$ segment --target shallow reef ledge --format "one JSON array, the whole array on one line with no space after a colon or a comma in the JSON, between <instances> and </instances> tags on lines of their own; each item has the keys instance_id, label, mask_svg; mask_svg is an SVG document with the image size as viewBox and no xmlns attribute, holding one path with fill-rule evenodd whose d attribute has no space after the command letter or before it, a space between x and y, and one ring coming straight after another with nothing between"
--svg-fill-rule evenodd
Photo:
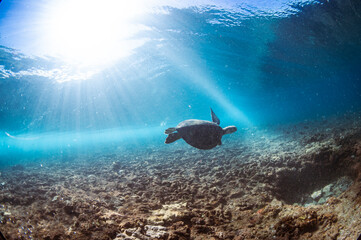
<instances>
[{"instance_id":1,"label":"shallow reef ledge","mask_svg":"<svg viewBox=\"0 0 361 240\"><path fill-rule=\"evenodd\" d=\"M7 239L43 239L47 240L64 239L250 239L356 239L361 233L361 115L353 115L315 121L306 121L295 124L243 129L239 131L242 136L228 136L221 147L208 151L199 151L183 145L165 148L148 147L137 152L118 149L113 153L75 156L68 161L43 160L42 164L32 163L1 169L0 182L0 228Z\"/></svg>"}]
</instances>

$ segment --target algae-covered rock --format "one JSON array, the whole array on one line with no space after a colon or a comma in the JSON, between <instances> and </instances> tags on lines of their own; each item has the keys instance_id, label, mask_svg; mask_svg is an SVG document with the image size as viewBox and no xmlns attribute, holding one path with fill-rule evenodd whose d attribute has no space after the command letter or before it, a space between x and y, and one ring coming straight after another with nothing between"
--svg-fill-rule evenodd
<instances>
[{"instance_id":1,"label":"algae-covered rock","mask_svg":"<svg viewBox=\"0 0 361 240\"><path fill-rule=\"evenodd\" d=\"M334 185L334 184L331 183L331 184L326 185L322 190L324 198L325 197L329 197L333 195L332 190L332 189Z\"/></svg>"},{"instance_id":2,"label":"algae-covered rock","mask_svg":"<svg viewBox=\"0 0 361 240\"><path fill-rule=\"evenodd\" d=\"M311 194L311 198L315 200L317 200L321 197L322 193L322 190L317 190L319 191L316 191Z\"/></svg>"}]
</instances>

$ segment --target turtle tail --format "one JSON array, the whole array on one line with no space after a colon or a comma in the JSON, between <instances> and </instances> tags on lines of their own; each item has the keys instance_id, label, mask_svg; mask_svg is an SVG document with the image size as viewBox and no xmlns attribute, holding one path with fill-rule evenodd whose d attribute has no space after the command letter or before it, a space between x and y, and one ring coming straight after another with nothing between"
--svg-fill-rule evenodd
<instances>
[{"instance_id":1,"label":"turtle tail","mask_svg":"<svg viewBox=\"0 0 361 240\"><path fill-rule=\"evenodd\" d=\"M173 133L169 134L165 141L165 144L168 144L173 142L181 138L181 136L176 132L177 133Z\"/></svg>"}]
</instances>

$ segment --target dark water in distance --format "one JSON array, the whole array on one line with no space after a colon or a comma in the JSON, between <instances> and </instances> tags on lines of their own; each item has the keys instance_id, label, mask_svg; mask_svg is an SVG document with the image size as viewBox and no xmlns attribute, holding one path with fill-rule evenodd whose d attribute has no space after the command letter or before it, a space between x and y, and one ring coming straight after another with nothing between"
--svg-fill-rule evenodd
<instances>
[{"instance_id":1,"label":"dark water in distance","mask_svg":"<svg viewBox=\"0 0 361 240\"><path fill-rule=\"evenodd\" d=\"M2 164L17 156L28 157L54 152L60 153L79 147L88 151L100 146L129 144L134 151L148 144L162 145L165 137L163 130L174 126L183 120L191 118L210 120L209 107L213 109L221 120L221 126L236 125L239 129L252 126L302 121L306 119L314 119L361 110L361 2L356 0L344 1L311 1L306 4L294 4L288 14L263 15L252 11L237 12L213 7L167 8L168 14L148 15L140 21L150 28L139 33L136 37L150 39L130 56L122 59L87 80L58 82L61 72L53 71L63 64L61 60L54 58L30 57L7 46L0 46L0 155Z\"/></svg>"}]
</instances>

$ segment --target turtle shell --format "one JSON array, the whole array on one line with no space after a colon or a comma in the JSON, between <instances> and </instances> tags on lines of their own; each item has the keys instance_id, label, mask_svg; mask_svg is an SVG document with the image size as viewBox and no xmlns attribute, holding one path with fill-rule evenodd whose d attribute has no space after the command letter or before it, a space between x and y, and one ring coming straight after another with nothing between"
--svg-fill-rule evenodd
<instances>
[{"instance_id":1,"label":"turtle shell","mask_svg":"<svg viewBox=\"0 0 361 240\"><path fill-rule=\"evenodd\" d=\"M213 148L218 145L221 145L221 141L223 134L223 129L217 124L213 122L201 120L196 120L190 119L192 120L186 120L178 124L176 128L178 133L188 144L196 148L201 149L209 149Z\"/></svg>"}]
</instances>

